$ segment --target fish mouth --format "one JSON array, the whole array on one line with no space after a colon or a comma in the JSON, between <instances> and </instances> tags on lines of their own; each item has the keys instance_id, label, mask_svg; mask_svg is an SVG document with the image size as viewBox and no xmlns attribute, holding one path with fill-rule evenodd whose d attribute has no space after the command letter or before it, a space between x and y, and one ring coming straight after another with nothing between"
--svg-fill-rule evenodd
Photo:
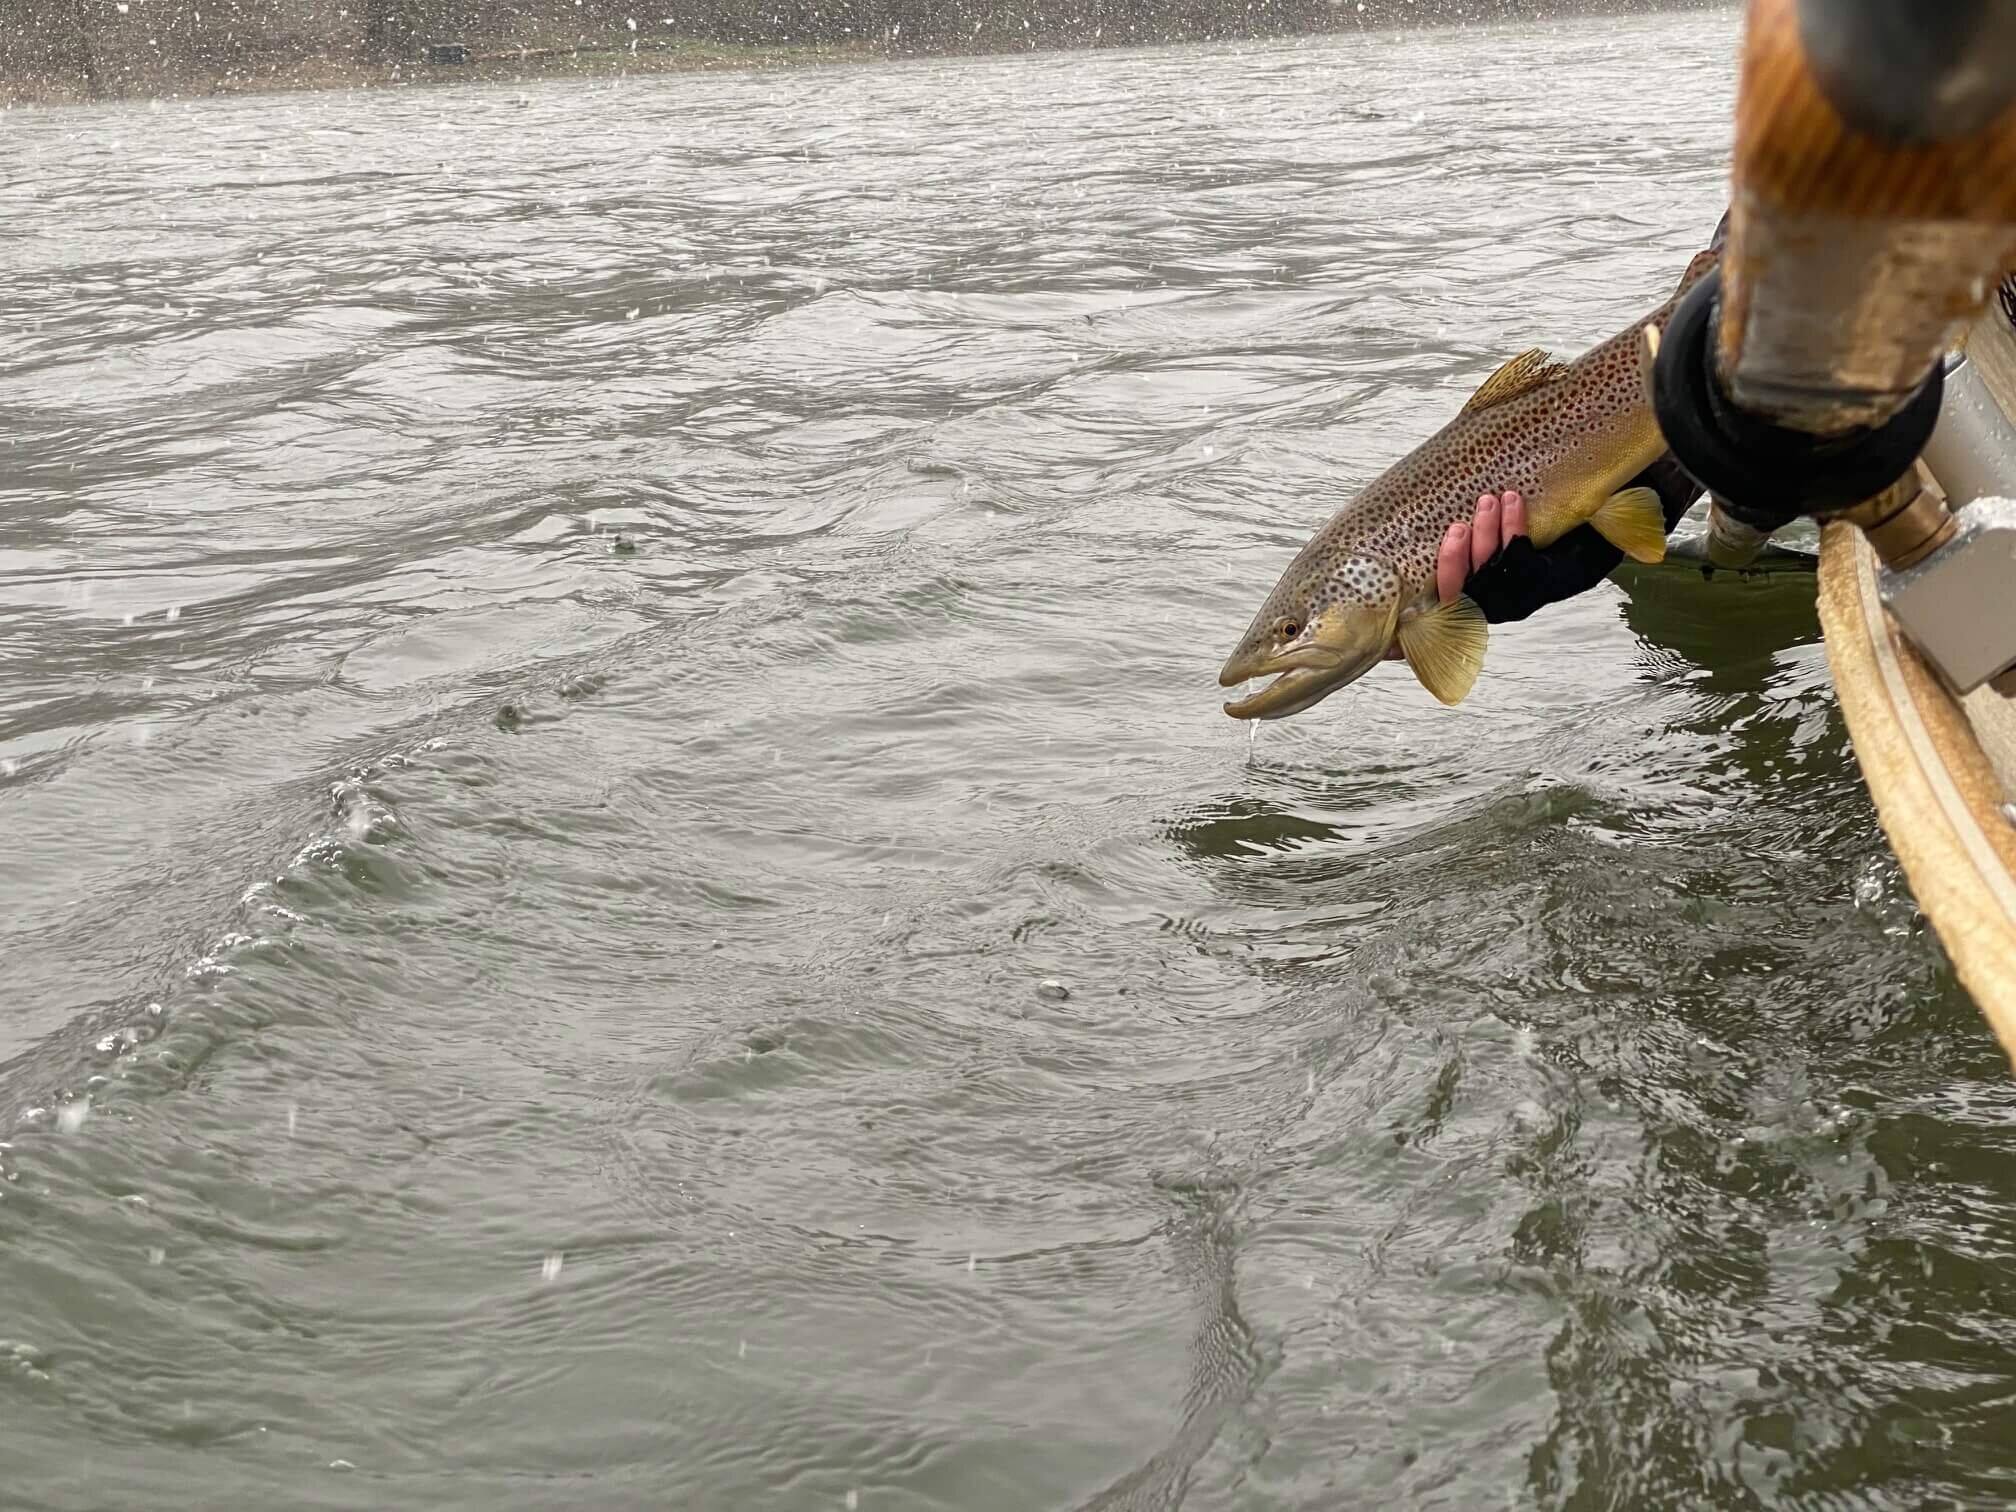
<instances>
[{"instance_id":1,"label":"fish mouth","mask_svg":"<svg viewBox=\"0 0 2016 1512\"><path fill-rule=\"evenodd\" d=\"M1337 690L1356 680L1379 659L1377 654L1367 657L1348 657L1318 646L1311 646L1250 663L1229 662L1219 676L1220 686L1232 686L1257 676L1274 676L1274 681L1253 696L1223 704L1225 714L1236 719L1279 719L1303 712Z\"/></svg>"}]
</instances>

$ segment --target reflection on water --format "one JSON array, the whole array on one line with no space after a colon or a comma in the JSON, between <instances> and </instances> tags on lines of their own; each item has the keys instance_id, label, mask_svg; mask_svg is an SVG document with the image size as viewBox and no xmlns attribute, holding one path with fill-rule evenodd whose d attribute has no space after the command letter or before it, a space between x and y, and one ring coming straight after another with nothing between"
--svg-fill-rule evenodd
<instances>
[{"instance_id":1,"label":"reflection on water","mask_svg":"<svg viewBox=\"0 0 2016 1512\"><path fill-rule=\"evenodd\" d=\"M1059 1507L2002 1505L2016 1490L2016 1182L2007 1071L1906 897L1854 772L1803 580L1641 572L1495 636L1477 693L1448 711L1386 667L1305 717L1253 732L1219 713L1218 662L1311 524L1444 417L1511 350L1577 350L1664 291L1721 212L1733 15L1320 42L563 85L16 113L0 231L0 409L11 439L0 550L0 808L9 830L0 1065L0 1475L23 1506Z\"/></svg>"}]
</instances>

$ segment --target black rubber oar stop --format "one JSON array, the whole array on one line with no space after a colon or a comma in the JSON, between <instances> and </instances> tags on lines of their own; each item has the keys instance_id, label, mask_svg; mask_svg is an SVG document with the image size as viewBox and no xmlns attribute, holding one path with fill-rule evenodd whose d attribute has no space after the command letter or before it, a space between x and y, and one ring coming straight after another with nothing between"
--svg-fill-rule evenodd
<instances>
[{"instance_id":1,"label":"black rubber oar stop","mask_svg":"<svg viewBox=\"0 0 2016 1512\"><path fill-rule=\"evenodd\" d=\"M1855 506L1886 490L1910 470L1936 426L1943 396L1944 366L1937 364L1924 386L1902 410L1882 425L1828 438L1782 426L1744 412L1728 397L1714 363L1714 334L1720 307L1721 275L1718 268L1704 276L1680 303L1664 331L1653 379L1654 409L1665 440L1680 464L1738 520L1764 531L1775 531L1804 514L1822 516Z\"/></svg>"}]
</instances>

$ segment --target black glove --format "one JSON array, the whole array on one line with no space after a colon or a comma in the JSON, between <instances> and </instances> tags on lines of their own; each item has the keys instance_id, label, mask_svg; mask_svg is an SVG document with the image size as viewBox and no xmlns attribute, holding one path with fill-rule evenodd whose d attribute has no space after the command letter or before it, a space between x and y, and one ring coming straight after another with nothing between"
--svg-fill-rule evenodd
<instances>
[{"instance_id":1,"label":"black glove","mask_svg":"<svg viewBox=\"0 0 2016 1512\"><path fill-rule=\"evenodd\" d=\"M1585 523L1543 550L1523 535L1508 542L1468 578L1464 591L1480 606L1490 624L1521 620L1543 607L1586 591L1607 577L1623 561L1623 553ZM1702 494L1701 488L1668 453L1653 463L1626 486L1649 486L1660 495L1668 534Z\"/></svg>"},{"instance_id":2,"label":"black glove","mask_svg":"<svg viewBox=\"0 0 2016 1512\"><path fill-rule=\"evenodd\" d=\"M1588 590L1608 576L1624 558L1621 551L1604 540L1593 528L1584 524L1542 551L1523 535L1507 543L1469 577L1464 591L1480 606L1490 624L1524 619L1540 608ZM1668 452L1649 466L1626 486L1648 486L1660 495L1668 535L1703 491ZM1726 209L1710 238L1709 249L1719 253L1725 248L1730 218Z\"/></svg>"}]
</instances>

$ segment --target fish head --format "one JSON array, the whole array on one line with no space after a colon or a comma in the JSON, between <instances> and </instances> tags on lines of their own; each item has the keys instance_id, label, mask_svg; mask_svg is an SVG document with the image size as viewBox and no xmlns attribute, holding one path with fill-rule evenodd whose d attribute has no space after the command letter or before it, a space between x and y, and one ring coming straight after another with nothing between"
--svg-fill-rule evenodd
<instances>
[{"instance_id":1,"label":"fish head","mask_svg":"<svg viewBox=\"0 0 2016 1512\"><path fill-rule=\"evenodd\" d=\"M1277 584L1222 669L1219 684L1227 688L1257 677L1273 676L1274 681L1253 696L1224 704L1225 713L1238 719L1277 719L1300 713L1358 678L1382 659L1392 643L1402 603L1401 579L1391 566L1370 557L1339 552L1324 533L1309 543Z\"/></svg>"}]
</instances>

